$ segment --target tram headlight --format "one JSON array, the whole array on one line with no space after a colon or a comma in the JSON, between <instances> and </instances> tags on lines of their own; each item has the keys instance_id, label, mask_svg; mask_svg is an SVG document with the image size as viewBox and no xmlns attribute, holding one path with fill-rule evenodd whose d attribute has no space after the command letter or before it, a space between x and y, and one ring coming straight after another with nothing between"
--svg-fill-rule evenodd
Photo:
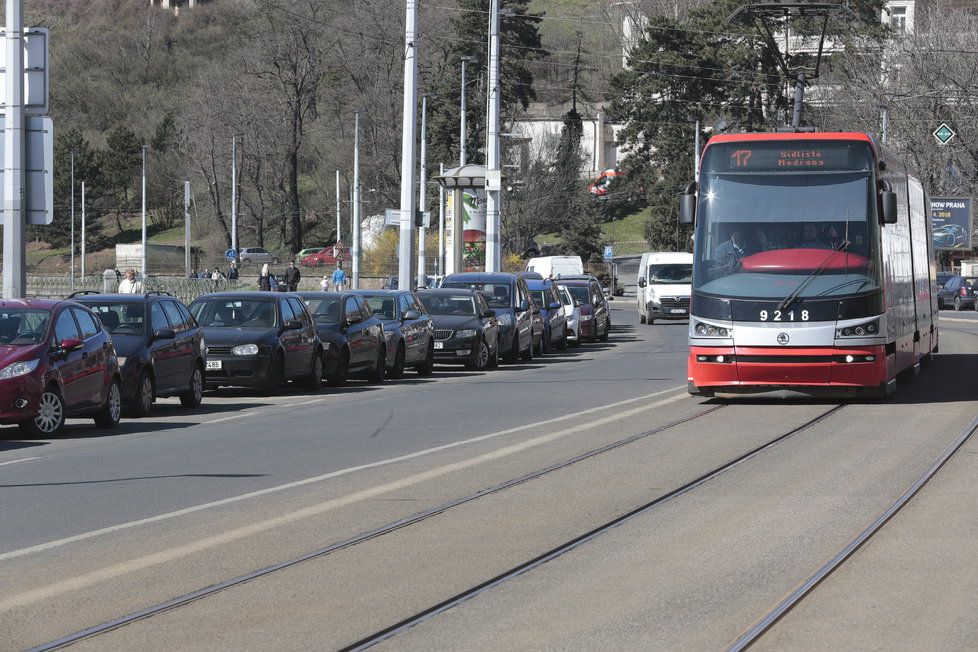
<instances>
[{"instance_id":1,"label":"tram headlight","mask_svg":"<svg viewBox=\"0 0 978 652\"><path fill-rule=\"evenodd\" d=\"M729 337L732 330L728 328L706 324L699 322L695 322L694 331L698 336L705 337Z\"/></svg>"},{"instance_id":2,"label":"tram headlight","mask_svg":"<svg viewBox=\"0 0 978 652\"><path fill-rule=\"evenodd\" d=\"M836 338L857 337L872 337L879 333L880 326L878 319L871 322L843 328L836 330Z\"/></svg>"}]
</instances>

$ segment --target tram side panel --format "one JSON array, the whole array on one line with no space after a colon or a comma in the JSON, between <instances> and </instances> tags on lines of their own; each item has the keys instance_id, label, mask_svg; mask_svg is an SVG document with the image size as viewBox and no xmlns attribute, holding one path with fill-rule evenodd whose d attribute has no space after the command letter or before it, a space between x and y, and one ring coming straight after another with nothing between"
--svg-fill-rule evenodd
<instances>
[{"instance_id":1,"label":"tram side panel","mask_svg":"<svg viewBox=\"0 0 978 652\"><path fill-rule=\"evenodd\" d=\"M926 196L920 181L911 176L908 181L908 193L912 240L916 325L915 332L917 336L914 359L915 363L932 351L936 343L935 305L933 296L934 278L932 274L933 260L931 246L929 215Z\"/></svg>"},{"instance_id":2,"label":"tram side panel","mask_svg":"<svg viewBox=\"0 0 978 652\"><path fill-rule=\"evenodd\" d=\"M889 166L880 176L889 183L898 200L898 221L894 224L886 224L881 229L881 247L883 267L884 292L887 320L887 378L892 379L901 371L911 366L914 362L915 307L907 175L893 166Z\"/></svg>"}]
</instances>

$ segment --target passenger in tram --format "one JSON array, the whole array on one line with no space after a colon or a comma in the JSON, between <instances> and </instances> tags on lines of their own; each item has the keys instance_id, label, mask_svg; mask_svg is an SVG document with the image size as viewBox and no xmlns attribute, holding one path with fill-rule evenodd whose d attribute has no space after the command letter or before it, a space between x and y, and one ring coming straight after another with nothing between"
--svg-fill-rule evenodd
<instances>
[{"instance_id":1,"label":"passenger in tram","mask_svg":"<svg viewBox=\"0 0 978 652\"><path fill-rule=\"evenodd\" d=\"M831 248L829 244L824 241L818 228L814 223L806 223L803 228L801 241L796 248L807 248L826 249Z\"/></svg>"}]
</instances>

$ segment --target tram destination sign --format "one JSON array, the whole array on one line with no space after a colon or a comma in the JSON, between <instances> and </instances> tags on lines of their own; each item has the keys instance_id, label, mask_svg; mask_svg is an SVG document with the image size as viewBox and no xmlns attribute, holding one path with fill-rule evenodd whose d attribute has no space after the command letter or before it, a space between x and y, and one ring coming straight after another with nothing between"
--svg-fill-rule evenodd
<instances>
[{"instance_id":1,"label":"tram destination sign","mask_svg":"<svg viewBox=\"0 0 978 652\"><path fill-rule=\"evenodd\" d=\"M740 143L725 143L714 146L706 166L707 170L713 172L795 172L818 171L852 171L868 169L868 161L865 143L830 142L826 141L800 141L758 142L747 141Z\"/></svg>"},{"instance_id":2,"label":"tram destination sign","mask_svg":"<svg viewBox=\"0 0 978 652\"><path fill-rule=\"evenodd\" d=\"M949 197L941 198L930 198L932 218L932 237L934 250L972 250L972 198Z\"/></svg>"}]
</instances>

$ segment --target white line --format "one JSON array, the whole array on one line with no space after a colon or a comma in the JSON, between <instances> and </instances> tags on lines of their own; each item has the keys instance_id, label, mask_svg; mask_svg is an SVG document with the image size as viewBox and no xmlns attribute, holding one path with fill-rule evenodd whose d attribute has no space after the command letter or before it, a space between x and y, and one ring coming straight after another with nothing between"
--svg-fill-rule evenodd
<instances>
[{"instance_id":1,"label":"white line","mask_svg":"<svg viewBox=\"0 0 978 652\"><path fill-rule=\"evenodd\" d=\"M40 457L32 457L28 458L25 458L14 460L4 462L0 462L0 466L10 465L29 461L43 459Z\"/></svg>"},{"instance_id":2,"label":"white line","mask_svg":"<svg viewBox=\"0 0 978 652\"><path fill-rule=\"evenodd\" d=\"M213 420L203 422L198 425L204 425L218 423L240 418L251 416L251 412L245 412L234 415Z\"/></svg>"},{"instance_id":3,"label":"white line","mask_svg":"<svg viewBox=\"0 0 978 652\"><path fill-rule=\"evenodd\" d=\"M404 461L418 458L442 451L483 441L551 424L574 419L603 410L612 409L640 401L644 401L665 394L687 388L683 386L672 388L606 405L600 406L550 419L414 452L400 456L348 468L247 493L104 528L0 554L0 562L66 545L72 543L135 527L162 521L208 509L315 483L365 470L393 464ZM688 395L683 394L676 397L677 400ZM592 427L592 421L585 426Z\"/></svg>"},{"instance_id":4,"label":"white line","mask_svg":"<svg viewBox=\"0 0 978 652\"><path fill-rule=\"evenodd\" d=\"M636 415L648 410L687 398L685 393L582 424L520 442L464 460L421 472L408 477L332 499L269 519L233 529L195 541L119 563L40 587L0 600L0 612L19 607L71 591L82 589L97 583L178 559L307 518L315 516L390 492L402 489L551 442L573 433L584 431Z\"/></svg>"},{"instance_id":5,"label":"white line","mask_svg":"<svg viewBox=\"0 0 978 652\"><path fill-rule=\"evenodd\" d=\"M275 407L282 408L288 408L298 406L307 405L320 402L325 399L318 398L294 403L278 405Z\"/></svg>"},{"instance_id":6,"label":"white line","mask_svg":"<svg viewBox=\"0 0 978 652\"><path fill-rule=\"evenodd\" d=\"M942 322L947 322L964 323L973 325L978 326L978 319L965 319L957 318L941 317L937 320L938 325Z\"/></svg>"}]
</instances>

